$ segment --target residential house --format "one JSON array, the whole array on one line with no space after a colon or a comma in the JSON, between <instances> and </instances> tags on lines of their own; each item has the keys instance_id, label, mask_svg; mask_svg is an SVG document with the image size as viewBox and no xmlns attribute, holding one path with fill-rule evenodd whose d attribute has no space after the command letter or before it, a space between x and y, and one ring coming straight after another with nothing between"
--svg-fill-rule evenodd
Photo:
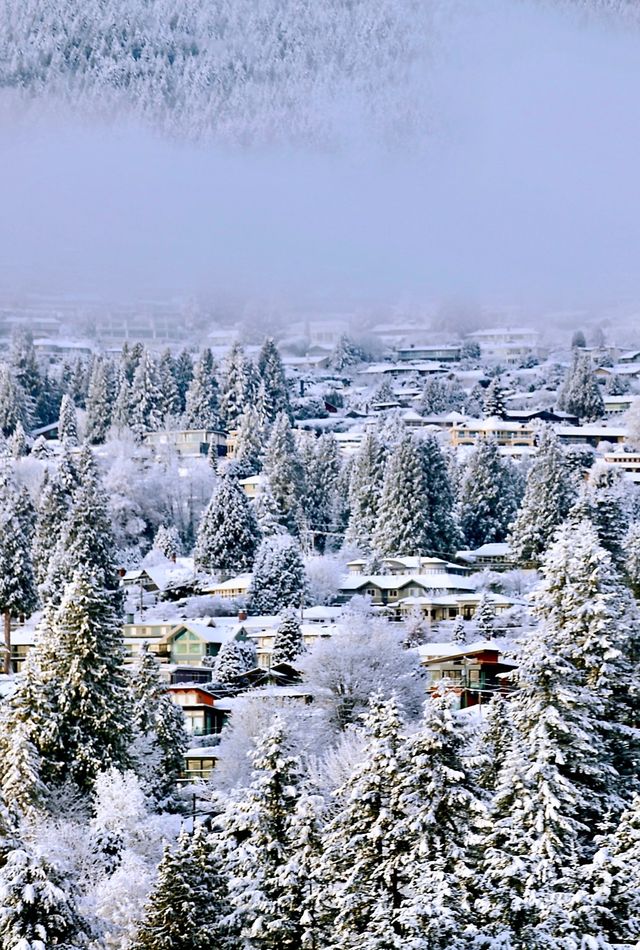
<instances>
[{"instance_id":1,"label":"residential house","mask_svg":"<svg viewBox=\"0 0 640 950\"><path fill-rule=\"evenodd\" d=\"M474 446L479 439L493 438L509 454L522 454L522 449L529 453L534 450L536 442L536 427L532 424L509 421L495 417L484 419L468 419L453 425L450 429L452 445L456 448L463 446Z\"/></svg>"},{"instance_id":2,"label":"residential house","mask_svg":"<svg viewBox=\"0 0 640 950\"><path fill-rule=\"evenodd\" d=\"M236 639L244 639L246 634L242 623L232 618L203 618L199 620L185 620L178 623L162 637L158 644L158 657L175 667L197 668L202 666L205 659L216 657L223 643Z\"/></svg>"},{"instance_id":3,"label":"residential house","mask_svg":"<svg viewBox=\"0 0 640 950\"><path fill-rule=\"evenodd\" d=\"M396 355L397 359L402 362L407 361L424 360L428 361L433 360L444 363L457 362L461 359L461 345L423 344L410 344L412 345L396 348Z\"/></svg>"},{"instance_id":4,"label":"residential house","mask_svg":"<svg viewBox=\"0 0 640 950\"><path fill-rule=\"evenodd\" d=\"M555 430L560 442L567 444L588 444L596 448L600 443L622 444L627 438L627 429L623 426L614 426L604 423L591 423L580 426L558 426Z\"/></svg>"},{"instance_id":5,"label":"residential house","mask_svg":"<svg viewBox=\"0 0 640 950\"><path fill-rule=\"evenodd\" d=\"M357 574L348 574L341 582L338 594L339 603L346 603L355 595L368 596L374 606L384 606L395 605L399 601L408 597L424 597L432 594L473 593L474 585L471 579L460 574L437 572L430 573L382 574L361 575Z\"/></svg>"},{"instance_id":6,"label":"residential house","mask_svg":"<svg viewBox=\"0 0 640 950\"><path fill-rule=\"evenodd\" d=\"M202 593L207 594L225 599L234 599L247 596L250 585L253 577L253 573L244 573L223 581L218 581L212 580L204 583L201 587Z\"/></svg>"},{"instance_id":7,"label":"residential house","mask_svg":"<svg viewBox=\"0 0 640 950\"><path fill-rule=\"evenodd\" d=\"M516 668L516 664L504 656L501 646L495 641L479 641L471 644L447 643L430 643L417 647L422 663L426 668L430 686L433 690L444 679L458 698L460 708L486 704L498 693L506 693L511 689L508 677L503 676Z\"/></svg>"},{"instance_id":8,"label":"residential house","mask_svg":"<svg viewBox=\"0 0 640 950\"><path fill-rule=\"evenodd\" d=\"M218 430L162 430L160 431L147 433L144 438L145 443L159 450L166 448L175 451L182 457L194 457L207 456L212 446L214 446L217 457L223 457L227 455L227 434Z\"/></svg>"},{"instance_id":9,"label":"residential house","mask_svg":"<svg viewBox=\"0 0 640 950\"><path fill-rule=\"evenodd\" d=\"M636 483L640 483L640 452L630 452L619 450L605 453L603 457L604 461L608 464L623 472L627 479Z\"/></svg>"},{"instance_id":10,"label":"residential house","mask_svg":"<svg viewBox=\"0 0 640 950\"><path fill-rule=\"evenodd\" d=\"M507 542L494 542L492 543L487 543L473 550L463 550L458 552L458 558L473 565L474 568L480 570L489 570L498 571L510 569L513 565L510 546Z\"/></svg>"},{"instance_id":11,"label":"residential house","mask_svg":"<svg viewBox=\"0 0 640 950\"><path fill-rule=\"evenodd\" d=\"M486 328L468 334L468 339L477 342L480 347L482 357L508 364L517 365L524 359L532 355L537 357L543 355L540 346L540 335L538 331L532 328L514 327L502 327L500 328Z\"/></svg>"},{"instance_id":12,"label":"residential house","mask_svg":"<svg viewBox=\"0 0 640 950\"><path fill-rule=\"evenodd\" d=\"M412 572L419 574L459 574L464 576L471 573L471 569L466 566L452 563L437 557L429 557L417 555L411 556L384 556L380 561L383 574L406 574ZM365 574L367 561L363 559L355 559L347 562L347 569L350 574Z\"/></svg>"},{"instance_id":13,"label":"residential house","mask_svg":"<svg viewBox=\"0 0 640 950\"><path fill-rule=\"evenodd\" d=\"M604 395L605 413L608 416L621 415L627 412L631 406L634 399L634 393L622 395Z\"/></svg>"},{"instance_id":14,"label":"residential house","mask_svg":"<svg viewBox=\"0 0 640 950\"><path fill-rule=\"evenodd\" d=\"M194 747L187 750L184 754L184 770L180 781L185 784L205 781L210 778L218 758L218 746L212 745L210 746Z\"/></svg>"},{"instance_id":15,"label":"residential house","mask_svg":"<svg viewBox=\"0 0 640 950\"><path fill-rule=\"evenodd\" d=\"M403 622L418 611L429 626L461 616L466 620L472 620L482 597L482 591L476 591L472 593L461 594L452 593L444 595L433 594L406 597L389 606L394 609L394 619ZM491 594L490 597L496 616L512 608L516 602L511 599L500 594Z\"/></svg>"},{"instance_id":16,"label":"residential house","mask_svg":"<svg viewBox=\"0 0 640 950\"><path fill-rule=\"evenodd\" d=\"M186 730L190 735L201 736L218 735L222 730L227 718L228 710L219 692L203 684L191 682L172 684L168 687L172 701L182 709L185 719Z\"/></svg>"}]
</instances>

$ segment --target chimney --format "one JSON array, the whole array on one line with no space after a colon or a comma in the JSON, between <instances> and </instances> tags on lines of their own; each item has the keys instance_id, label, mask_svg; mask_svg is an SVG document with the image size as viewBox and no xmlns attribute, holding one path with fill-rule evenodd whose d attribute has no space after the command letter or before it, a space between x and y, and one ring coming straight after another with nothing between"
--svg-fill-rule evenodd
<instances>
[{"instance_id":1,"label":"chimney","mask_svg":"<svg viewBox=\"0 0 640 950\"><path fill-rule=\"evenodd\" d=\"M242 622L247 620L247 614L246 610L242 609L238 611L238 621Z\"/></svg>"}]
</instances>

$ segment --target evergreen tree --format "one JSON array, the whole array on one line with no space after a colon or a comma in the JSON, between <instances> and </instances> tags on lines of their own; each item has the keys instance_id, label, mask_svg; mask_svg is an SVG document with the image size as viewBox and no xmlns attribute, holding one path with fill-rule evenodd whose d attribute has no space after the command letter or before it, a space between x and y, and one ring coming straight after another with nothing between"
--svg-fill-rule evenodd
<instances>
[{"instance_id":1,"label":"evergreen tree","mask_svg":"<svg viewBox=\"0 0 640 950\"><path fill-rule=\"evenodd\" d=\"M26 517L24 500L6 466L0 472L0 610L4 617L4 672L8 674L11 670L11 620L23 615L30 615L37 606L38 598L31 553L33 530Z\"/></svg>"},{"instance_id":2,"label":"evergreen tree","mask_svg":"<svg viewBox=\"0 0 640 950\"><path fill-rule=\"evenodd\" d=\"M3 765L0 771L0 786L3 800L9 803L10 812L18 819L26 817L34 810L42 806L46 795L46 789L40 778L41 766L40 758L32 738L32 727L26 717L17 717L17 705L13 710L13 721L11 730L3 729L0 733L0 749L3 759ZM29 715L29 711L24 705L20 708Z\"/></svg>"},{"instance_id":3,"label":"evergreen tree","mask_svg":"<svg viewBox=\"0 0 640 950\"><path fill-rule=\"evenodd\" d=\"M156 802L165 809L175 795L177 781L184 767L183 755L188 745L183 713L180 707L173 702L166 685L162 679L158 660L148 649L146 642L131 673L131 686L133 699L131 721L134 738L132 756L136 770L149 788Z\"/></svg>"},{"instance_id":4,"label":"evergreen tree","mask_svg":"<svg viewBox=\"0 0 640 950\"><path fill-rule=\"evenodd\" d=\"M260 539L259 528L253 511L245 493L232 475L224 474L217 481L210 501L200 521L194 554L196 563L200 569L213 573L230 575L251 569Z\"/></svg>"},{"instance_id":5,"label":"evergreen tree","mask_svg":"<svg viewBox=\"0 0 640 950\"><path fill-rule=\"evenodd\" d=\"M517 561L538 563L551 542L556 529L567 517L575 496L575 491L563 453L556 436L550 428L544 428L540 435L538 449L527 479L522 505L511 530L511 544L513 553Z\"/></svg>"},{"instance_id":6,"label":"evergreen tree","mask_svg":"<svg viewBox=\"0 0 640 950\"><path fill-rule=\"evenodd\" d=\"M300 550L294 539L286 535L276 535L263 540L257 552L253 568L253 576L249 592L250 603L252 612L260 614L276 614L285 607L298 607L304 597L305 581L304 566Z\"/></svg>"},{"instance_id":7,"label":"evergreen tree","mask_svg":"<svg viewBox=\"0 0 640 950\"><path fill-rule=\"evenodd\" d=\"M271 659L272 666L281 663L293 663L305 650L300 620L294 608L290 607L282 614L276 633Z\"/></svg>"},{"instance_id":8,"label":"evergreen tree","mask_svg":"<svg viewBox=\"0 0 640 950\"><path fill-rule=\"evenodd\" d=\"M177 528L173 525L167 526L162 524L158 529L154 538L153 548L161 552L167 559L175 561L180 552L181 547L179 534Z\"/></svg>"},{"instance_id":9,"label":"evergreen tree","mask_svg":"<svg viewBox=\"0 0 640 950\"><path fill-rule=\"evenodd\" d=\"M376 523L372 539L372 548L381 555L398 555L412 553L425 556L434 550L429 516L427 475L421 445L413 435L405 434L396 449L388 457L385 467Z\"/></svg>"},{"instance_id":10,"label":"evergreen tree","mask_svg":"<svg viewBox=\"0 0 640 950\"><path fill-rule=\"evenodd\" d=\"M27 430L34 425L40 425L44 422L35 415L35 408L42 392L42 379L33 342L33 336L30 330L19 330L12 339L10 354L10 375L24 402L24 416L21 420Z\"/></svg>"},{"instance_id":11,"label":"evergreen tree","mask_svg":"<svg viewBox=\"0 0 640 950\"><path fill-rule=\"evenodd\" d=\"M425 702L423 720L417 732L409 738L403 751L404 766L400 773L401 818L396 833L408 851L404 858L407 887L399 918L408 938L408 944L438 950L463 950L469 946L475 930L472 909L473 900L477 891L476 867L479 855L480 831L484 831L485 815L474 783L464 764L467 738L463 725L453 717L451 694L442 689Z\"/></svg>"},{"instance_id":12,"label":"evergreen tree","mask_svg":"<svg viewBox=\"0 0 640 950\"><path fill-rule=\"evenodd\" d=\"M65 443L70 447L74 447L78 445L78 432L76 410L74 405L69 395L65 394L62 398L60 409L59 423L58 428L58 436L61 442Z\"/></svg>"},{"instance_id":13,"label":"evergreen tree","mask_svg":"<svg viewBox=\"0 0 640 950\"><path fill-rule=\"evenodd\" d=\"M301 516L300 506L304 482L304 475L288 418L284 413L280 413L273 424L265 450L263 473L272 496L276 503L279 523L292 534L297 534Z\"/></svg>"},{"instance_id":14,"label":"evergreen tree","mask_svg":"<svg viewBox=\"0 0 640 950\"><path fill-rule=\"evenodd\" d=\"M572 366L567 375L558 400L558 408L577 416L584 421L595 421L602 418L604 414L604 404L601 389L593 372L590 355L579 350L575 348Z\"/></svg>"},{"instance_id":15,"label":"evergreen tree","mask_svg":"<svg viewBox=\"0 0 640 950\"><path fill-rule=\"evenodd\" d=\"M125 371L122 367L118 376L117 395L113 408L112 421L113 425L120 431L131 427L132 413L131 384L128 379Z\"/></svg>"},{"instance_id":16,"label":"evergreen tree","mask_svg":"<svg viewBox=\"0 0 640 950\"><path fill-rule=\"evenodd\" d=\"M48 607L34 652L33 675L42 694L32 717L34 727L32 739L42 760L42 777L46 784L60 785L68 780L82 790L90 790L98 771L126 764L131 725L128 682L124 666L124 653L120 616L113 604L113 594L105 588L102 576L86 566L76 572L66 588L59 607ZM18 686L16 702L22 700ZM45 722L38 721L39 716L47 717Z\"/></svg>"},{"instance_id":17,"label":"evergreen tree","mask_svg":"<svg viewBox=\"0 0 640 950\"><path fill-rule=\"evenodd\" d=\"M104 359L98 358L93 363L86 406L87 413L86 424L86 438L89 443L95 445L104 443L111 423L112 405L107 369Z\"/></svg>"},{"instance_id":18,"label":"evergreen tree","mask_svg":"<svg viewBox=\"0 0 640 950\"><path fill-rule=\"evenodd\" d=\"M182 412L180 396L176 379L176 364L170 350L166 349L161 356L158 365L158 375L161 394L160 411L166 426L168 420L177 420Z\"/></svg>"},{"instance_id":19,"label":"evergreen tree","mask_svg":"<svg viewBox=\"0 0 640 950\"><path fill-rule=\"evenodd\" d=\"M499 380L496 376L490 383L485 391L483 403L484 407L484 415L489 418L494 417L501 418L505 418L505 406L504 391L500 385Z\"/></svg>"},{"instance_id":20,"label":"evergreen tree","mask_svg":"<svg viewBox=\"0 0 640 950\"><path fill-rule=\"evenodd\" d=\"M189 387L193 378L193 361L188 351L184 349L178 356L175 361L175 378L177 387L180 406L180 412L184 412L186 407L186 398Z\"/></svg>"},{"instance_id":21,"label":"evergreen tree","mask_svg":"<svg viewBox=\"0 0 640 950\"><path fill-rule=\"evenodd\" d=\"M210 349L205 349L195 368L186 396L185 412L183 419L183 427L187 429L193 429L214 430L220 428L220 410L218 386L216 376L216 366Z\"/></svg>"},{"instance_id":22,"label":"evergreen tree","mask_svg":"<svg viewBox=\"0 0 640 950\"><path fill-rule=\"evenodd\" d=\"M586 341L584 333L582 330L578 330L573 333L572 337L571 344L572 349L577 348L586 348Z\"/></svg>"},{"instance_id":23,"label":"evergreen tree","mask_svg":"<svg viewBox=\"0 0 640 950\"><path fill-rule=\"evenodd\" d=\"M621 569L625 562L625 541L629 526L629 518L625 487L621 474L611 466L597 464L590 470L588 480L584 484L576 502L569 513L570 519L575 522L588 519L595 527L600 544L608 550L616 566Z\"/></svg>"},{"instance_id":24,"label":"evergreen tree","mask_svg":"<svg viewBox=\"0 0 640 950\"><path fill-rule=\"evenodd\" d=\"M330 909L332 916L332 945L347 950L364 947L383 947L399 950L407 945L401 918L406 888L406 863L409 844L404 823L406 815L402 801L402 774L401 721L395 699L385 701L377 694L372 697L364 723L366 742L364 759L353 770L342 787L336 792L337 806L334 818L328 823L324 839L323 878L329 890Z\"/></svg>"},{"instance_id":25,"label":"evergreen tree","mask_svg":"<svg viewBox=\"0 0 640 950\"><path fill-rule=\"evenodd\" d=\"M257 391L257 383L253 366L246 356L242 347L239 343L234 343L226 358L221 389L220 412L222 420L227 431L236 429L241 415L249 405L254 404Z\"/></svg>"},{"instance_id":26,"label":"evergreen tree","mask_svg":"<svg viewBox=\"0 0 640 950\"><path fill-rule=\"evenodd\" d=\"M448 391L443 381L436 377L429 377L425 383L418 405L418 411L425 416L445 414L451 407L449 400Z\"/></svg>"},{"instance_id":27,"label":"evergreen tree","mask_svg":"<svg viewBox=\"0 0 640 950\"><path fill-rule=\"evenodd\" d=\"M506 541L509 527L517 512L521 497L521 485L512 463L501 457L497 444L493 439L480 439L476 444L467 461L461 483L458 504L460 515L460 526L467 545L473 549L487 543Z\"/></svg>"},{"instance_id":28,"label":"evergreen tree","mask_svg":"<svg viewBox=\"0 0 640 950\"><path fill-rule=\"evenodd\" d=\"M640 598L640 522L635 521L631 524L625 540L625 548L626 554L624 568L627 580L635 596Z\"/></svg>"},{"instance_id":29,"label":"evergreen tree","mask_svg":"<svg viewBox=\"0 0 640 950\"><path fill-rule=\"evenodd\" d=\"M43 584L47 575L51 558L62 535L72 504L72 493L76 485L76 475L70 455L62 456L57 470L51 475L46 471L38 501L35 539L33 549L33 561L38 583Z\"/></svg>"},{"instance_id":30,"label":"evergreen tree","mask_svg":"<svg viewBox=\"0 0 640 950\"><path fill-rule=\"evenodd\" d=\"M78 485L73 492L71 509L63 530L50 559L47 576L42 588L49 602L58 602L65 584L70 580L78 567L91 569L100 580L101 585L113 592L118 591L118 579L113 560L115 546L105 493L90 449L86 445L81 451L77 467Z\"/></svg>"},{"instance_id":31,"label":"evergreen tree","mask_svg":"<svg viewBox=\"0 0 640 950\"><path fill-rule=\"evenodd\" d=\"M287 534L285 526L280 521L280 512L275 498L267 481L262 483L261 490L253 502L253 510L259 526L260 533L263 538L270 537L277 534Z\"/></svg>"},{"instance_id":32,"label":"evergreen tree","mask_svg":"<svg viewBox=\"0 0 640 950\"><path fill-rule=\"evenodd\" d=\"M4 364L0 364L0 428L5 437L10 437L20 423L24 428L30 428L31 420L31 415L27 397L24 391L11 374L9 368Z\"/></svg>"},{"instance_id":33,"label":"evergreen tree","mask_svg":"<svg viewBox=\"0 0 640 950\"><path fill-rule=\"evenodd\" d=\"M439 554L447 554L457 551L462 541L454 516L454 497L446 462L437 440L433 437L428 437L421 442L423 462L426 474L427 498L429 517L429 527L431 538L431 549Z\"/></svg>"},{"instance_id":34,"label":"evergreen tree","mask_svg":"<svg viewBox=\"0 0 640 950\"><path fill-rule=\"evenodd\" d=\"M263 429L257 409L252 406L248 406L239 418L236 433L234 461L238 466L243 478L259 473L262 467L262 460L265 446Z\"/></svg>"},{"instance_id":35,"label":"evergreen tree","mask_svg":"<svg viewBox=\"0 0 640 950\"><path fill-rule=\"evenodd\" d=\"M242 798L231 805L226 816L221 848L229 866L229 891L232 907L247 950L297 950L301 945L302 934L308 924L302 920L303 904L301 892L305 882L298 878L293 889L289 862L299 843L293 839L294 821L300 794L301 769L298 759L291 755L281 719L276 717L269 729L258 738L252 757L253 771L250 785Z\"/></svg>"},{"instance_id":36,"label":"evergreen tree","mask_svg":"<svg viewBox=\"0 0 640 950\"><path fill-rule=\"evenodd\" d=\"M345 540L355 544L364 552L370 552L373 533L377 520L384 475L385 450L374 430L368 429L365 433L351 470L348 493L350 511Z\"/></svg>"},{"instance_id":37,"label":"evergreen tree","mask_svg":"<svg viewBox=\"0 0 640 950\"><path fill-rule=\"evenodd\" d=\"M158 871L158 878L147 903L145 916L131 950L231 950L236 946L226 920L228 910L225 881L220 872L209 835L201 825L196 825L192 834L182 830L174 848L166 846Z\"/></svg>"},{"instance_id":38,"label":"evergreen tree","mask_svg":"<svg viewBox=\"0 0 640 950\"><path fill-rule=\"evenodd\" d=\"M18 421L13 432L8 441L8 447L13 458L17 459L25 457L28 453L28 442L22 422Z\"/></svg>"},{"instance_id":39,"label":"evergreen tree","mask_svg":"<svg viewBox=\"0 0 640 950\"><path fill-rule=\"evenodd\" d=\"M242 674L256 666L256 655L254 646L251 642L242 643L234 639L223 643L213 663L213 681L223 685L231 683Z\"/></svg>"},{"instance_id":40,"label":"evergreen tree","mask_svg":"<svg viewBox=\"0 0 640 950\"><path fill-rule=\"evenodd\" d=\"M45 438L41 435L34 440L31 452L31 455L35 458L42 460L46 460L50 458L52 454L52 452ZM0 447L0 457L2 454L2 447Z\"/></svg>"},{"instance_id":41,"label":"evergreen tree","mask_svg":"<svg viewBox=\"0 0 640 950\"><path fill-rule=\"evenodd\" d=\"M363 350L346 334L342 334L339 338L335 346L331 355L330 364L334 369L340 372L363 361L365 354Z\"/></svg>"},{"instance_id":42,"label":"evergreen tree","mask_svg":"<svg viewBox=\"0 0 640 950\"><path fill-rule=\"evenodd\" d=\"M320 552L324 552L329 538L337 526L335 522L338 506L338 486L340 474L340 462L339 449L333 434L325 434L316 439L312 435L302 442L301 461L304 473L304 483L303 508L306 524L316 547Z\"/></svg>"},{"instance_id":43,"label":"evergreen tree","mask_svg":"<svg viewBox=\"0 0 640 950\"><path fill-rule=\"evenodd\" d=\"M495 608L493 603L486 591L483 591L478 604L474 613L474 620L477 631L480 638L486 640L492 639L494 633L495 615Z\"/></svg>"},{"instance_id":44,"label":"evergreen tree","mask_svg":"<svg viewBox=\"0 0 640 950\"><path fill-rule=\"evenodd\" d=\"M587 869L587 881L590 894L587 898L583 893L578 898L583 904L588 903L595 912L596 933L603 933L612 945L629 945L631 941L640 941L640 795L636 795L628 809L623 813L615 829L610 834L597 838L599 846L592 863ZM579 916L584 915L584 905L579 910Z\"/></svg>"},{"instance_id":45,"label":"evergreen tree","mask_svg":"<svg viewBox=\"0 0 640 950\"><path fill-rule=\"evenodd\" d=\"M46 950L50 947L58 947L62 950L78 950L89 945L88 926L81 916L73 899L62 887L62 877L48 861L34 851L24 846L10 851L4 865L0 870L0 943L7 950Z\"/></svg>"},{"instance_id":46,"label":"evergreen tree","mask_svg":"<svg viewBox=\"0 0 640 950\"><path fill-rule=\"evenodd\" d=\"M451 637L452 642L459 643L466 643L467 641L466 623L462 614L458 614L455 620L452 628Z\"/></svg>"},{"instance_id":47,"label":"evergreen tree","mask_svg":"<svg viewBox=\"0 0 640 950\"><path fill-rule=\"evenodd\" d=\"M496 693L489 704L485 706L484 719L484 725L480 741L480 764L478 770L477 778L480 788L491 794L496 792L502 771L516 740L516 735L512 719L510 703L503 694Z\"/></svg>"},{"instance_id":48,"label":"evergreen tree","mask_svg":"<svg viewBox=\"0 0 640 950\"><path fill-rule=\"evenodd\" d=\"M288 390L281 358L273 339L267 338L262 347L258 357L257 369L259 378L262 384L261 394L262 398L259 411L262 421L268 423L273 423L281 412L293 423L293 418L290 405Z\"/></svg>"},{"instance_id":49,"label":"evergreen tree","mask_svg":"<svg viewBox=\"0 0 640 950\"><path fill-rule=\"evenodd\" d=\"M130 391L130 403L131 407L129 416L130 426L137 439L141 441L146 433L159 430L163 423L164 395L156 362L148 351L144 351L136 369Z\"/></svg>"}]
</instances>

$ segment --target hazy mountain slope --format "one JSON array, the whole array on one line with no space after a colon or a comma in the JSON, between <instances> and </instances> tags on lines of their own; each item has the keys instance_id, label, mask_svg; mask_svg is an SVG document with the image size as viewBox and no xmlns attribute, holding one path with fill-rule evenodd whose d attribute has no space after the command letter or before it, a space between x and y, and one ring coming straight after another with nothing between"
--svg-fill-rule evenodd
<instances>
[{"instance_id":1,"label":"hazy mountain slope","mask_svg":"<svg viewBox=\"0 0 640 950\"><path fill-rule=\"evenodd\" d=\"M269 139L284 132L294 139L326 135L335 119L334 101L353 103L356 114L368 113L367 122L392 118L381 91L398 87L412 59L420 23L412 0L157 0L0 0L0 86L64 95L92 110L126 106L197 138L212 132L233 140Z\"/></svg>"}]
</instances>

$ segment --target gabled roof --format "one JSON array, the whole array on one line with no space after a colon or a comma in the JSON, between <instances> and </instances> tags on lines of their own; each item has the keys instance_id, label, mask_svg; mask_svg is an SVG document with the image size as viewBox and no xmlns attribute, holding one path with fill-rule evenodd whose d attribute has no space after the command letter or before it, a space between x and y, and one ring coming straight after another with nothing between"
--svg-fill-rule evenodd
<instances>
[{"instance_id":1,"label":"gabled roof","mask_svg":"<svg viewBox=\"0 0 640 950\"><path fill-rule=\"evenodd\" d=\"M369 585L385 589L400 589L410 585L419 586L426 590L437 589L474 591L474 584L470 579L462 575L456 575L445 573L432 573L429 574L349 575L343 579L340 585L340 591L358 590Z\"/></svg>"}]
</instances>

